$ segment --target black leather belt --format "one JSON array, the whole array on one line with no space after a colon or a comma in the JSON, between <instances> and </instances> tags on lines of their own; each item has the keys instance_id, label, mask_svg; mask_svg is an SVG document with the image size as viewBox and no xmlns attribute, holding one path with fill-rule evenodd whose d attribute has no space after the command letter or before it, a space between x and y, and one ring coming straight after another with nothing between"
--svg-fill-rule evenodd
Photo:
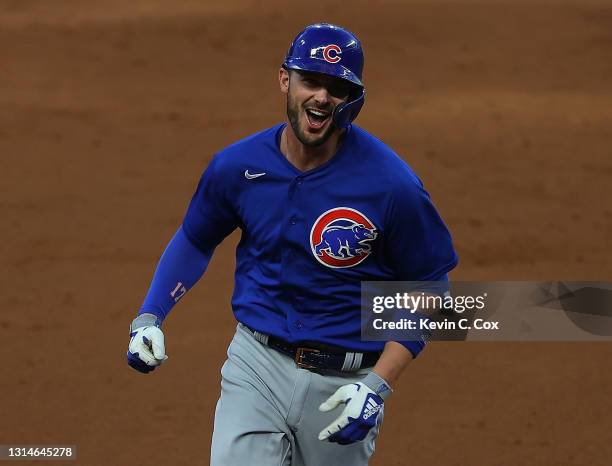
<instances>
[{"instance_id":1,"label":"black leather belt","mask_svg":"<svg viewBox=\"0 0 612 466\"><path fill-rule=\"evenodd\" d=\"M298 367L310 370L322 369L351 372L364 368L373 367L380 357L380 352L352 352L316 343L302 343L299 345L293 344L273 336L264 334L249 328L245 325L244 327L248 329L259 342L286 355L293 359Z\"/></svg>"}]
</instances>

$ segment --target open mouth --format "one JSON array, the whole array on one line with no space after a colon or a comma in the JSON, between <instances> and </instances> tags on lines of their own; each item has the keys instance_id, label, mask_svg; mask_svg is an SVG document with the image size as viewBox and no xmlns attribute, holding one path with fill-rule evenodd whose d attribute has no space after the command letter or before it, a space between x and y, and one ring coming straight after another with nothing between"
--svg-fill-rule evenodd
<instances>
[{"instance_id":1,"label":"open mouth","mask_svg":"<svg viewBox=\"0 0 612 466\"><path fill-rule=\"evenodd\" d=\"M307 108L306 111L307 118L309 125L312 129L319 129L323 127L329 118L331 114L330 112L326 112L318 109L311 108Z\"/></svg>"}]
</instances>

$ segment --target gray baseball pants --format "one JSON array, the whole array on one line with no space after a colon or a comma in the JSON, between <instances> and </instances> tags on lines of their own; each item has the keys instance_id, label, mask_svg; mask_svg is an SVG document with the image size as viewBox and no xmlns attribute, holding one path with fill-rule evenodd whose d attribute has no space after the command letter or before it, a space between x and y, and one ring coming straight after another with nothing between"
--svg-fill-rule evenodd
<instances>
[{"instance_id":1,"label":"gray baseball pants","mask_svg":"<svg viewBox=\"0 0 612 466\"><path fill-rule=\"evenodd\" d=\"M378 419L378 423L363 441L350 445L342 445L318 440L319 432L341 414L342 405L329 413L321 413L317 407L341 386L361 380L371 369L362 369L356 372L348 373L332 371L322 374L299 368L292 359L260 343L246 326L238 324L236 333L228 349L228 357L221 370L221 395L216 408L211 454L211 466L366 466L374 450L374 445L382 420L382 412Z\"/></svg>"}]
</instances>

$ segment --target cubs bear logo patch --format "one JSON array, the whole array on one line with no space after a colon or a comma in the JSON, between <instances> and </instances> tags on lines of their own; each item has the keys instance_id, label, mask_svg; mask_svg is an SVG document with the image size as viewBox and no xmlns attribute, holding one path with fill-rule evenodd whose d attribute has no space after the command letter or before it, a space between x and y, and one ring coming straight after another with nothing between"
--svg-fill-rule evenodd
<instances>
[{"instance_id":1,"label":"cubs bear logo patch","mask_svg":"<svg viewBox=\"0 0 612 466\"><path fill-rule=\"evenodd\" d=\"M310 243L313 254L318 261L324 265L333 268L341 268L352 267L360 263L370 255L372 247L369 243L377 237L376 227L365 215L354 209L347 207L338 207L325 212L314 222L310 236Z\"/></svg>"}]
</instances>

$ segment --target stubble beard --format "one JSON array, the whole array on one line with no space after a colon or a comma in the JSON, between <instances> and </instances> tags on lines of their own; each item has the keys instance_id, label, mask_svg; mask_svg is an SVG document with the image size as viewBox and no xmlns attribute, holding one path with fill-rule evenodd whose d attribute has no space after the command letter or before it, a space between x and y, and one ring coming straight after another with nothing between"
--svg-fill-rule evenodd
<instances>
[{"instance_id":1,"label":"stubble beard","mask_svg":"<svg viewBox=\"0 0 612 466\"><path fill-rule=\"evenodd\" d=\"M337 128L332 118L326 131L316 139L312 139L301 129L300 122L300 109L298 105L291 96L290 91L287 96L287 115L294 133L300 142L304 145L310 147L318 147L326 142ZM303 118L306 118L305 113Z\"/></svg>"}]
</instances>

